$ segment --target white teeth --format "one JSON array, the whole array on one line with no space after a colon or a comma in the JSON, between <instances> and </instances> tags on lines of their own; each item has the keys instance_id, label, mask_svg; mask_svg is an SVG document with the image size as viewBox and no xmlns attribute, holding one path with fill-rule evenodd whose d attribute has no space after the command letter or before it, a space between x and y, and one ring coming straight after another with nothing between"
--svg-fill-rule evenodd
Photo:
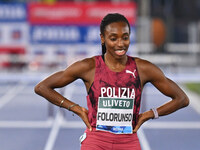
<instances>
[{"instance_id":1,"label":"white teeth","mask_svg":"<svg viewBox=\"0 0 200 150\"><path fill-rule=\"evenodd\" d=\"M125 50L123 49L121 50L117 50L114 52L118 55L124 55L125 54Z\"/></svg>"}]
</instances>

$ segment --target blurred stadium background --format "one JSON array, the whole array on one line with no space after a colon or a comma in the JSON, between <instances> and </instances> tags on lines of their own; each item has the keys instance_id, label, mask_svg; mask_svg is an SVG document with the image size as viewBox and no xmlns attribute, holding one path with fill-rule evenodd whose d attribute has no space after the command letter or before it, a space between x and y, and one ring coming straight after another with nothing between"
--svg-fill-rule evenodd
<instances>
[{"instance_id":1,"label":"blurred stadium background","mask_svg":"<svg viewBox=\"0 0 200 150\"><path fill-rule=\"evenodd\" d=\"M99 33L99 24L103 16L109 12L119 12L124 14L129 20L132 25L131 46L129 53L131 55L142 57L151 61L156 64L174 71L183 71L187 69L197 72L199 72L200 59L199 59L200 48L199 44L200 40L200 33L199 12L200 2L197 0L193 0L189 2L186 0L143 0L139 1L123 0L112 0L108 1L96 0L90 0L86 1L78 0L59 0L28 1L22 0L1 0L0 9L0 65L2 72L9 72L14 70L16 72L48 72L56 69L65 67L74 61L79 59L101 53Z\"/></svg>"},{"instance_id":2,"label":"blurred stadium background","mask_svg":"<svg viewBox=\"0 0 200 150\"><path fill-rule=\"evenodd\" d=\"M46 111L47 119L52 117L59 122L59 115L55 115L58 110L49 104L44 104L42 98L36 96L33 92L33 88L35 84L48 75L54 72L65 68L75 61L95 55L101 54L101 50L99 25L102 18L106 14L110 12L116 12L124 14L128 19L131 24L131 43L128 54L132 56L140 57L149 60L157 65L171 78L184 87L186 85L190 88L195 89L198 93L200 80L200 0L101 0L4 0L0 0L0 97L0 148L3 144L3 150L12 150L16 148L18 150L25 150L27 147L23 149L22 142L11 147L9 143L5 143L5 137L10 138L7 133L7 127L26 127L30 127L28 122L15 122L18 121L36 119L40 115L39 120L45 120L42 112ZM43 143L48 139L48 143L42 144L37 148L31 145L28 149L40 150L43 146L45 150L58 149L64 149L65 146L59 148L52 144L55 139L48 137L49 132L46 132L47 136L43 138ZM36 127L41 126L52 128L50 136L57 131L58 125L52 124L47 121L46 124L30 122L29 123ZM20 106L16 105L10 108L8 106L17 94L26 94L31 94L19 98L20 102ZM26 99L32 97L34 111L30 111L24 108L31 101L21 99ZM63 127L76 126L76 124L71 124L64 120ZM146 109L144 100L142 110ZM31 116L18 117L25 114ZM17 132L10 132L18 136ZM78 81L76 86L81 86ZM40 105L45 106L42 110ZM21 110L19 114L15 111ZM64 94L65 90L60 90ZM150 150L148 148L142 150ZM73 150L74 148L68 148Z\"/></svg>"}]
</instances>

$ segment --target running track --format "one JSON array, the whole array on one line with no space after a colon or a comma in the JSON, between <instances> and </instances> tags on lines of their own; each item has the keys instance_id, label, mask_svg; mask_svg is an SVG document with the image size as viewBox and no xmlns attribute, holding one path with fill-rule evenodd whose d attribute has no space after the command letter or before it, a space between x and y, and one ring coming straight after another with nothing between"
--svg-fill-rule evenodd
<instances>
[{"instance_id":1,"label":"running track","mask_svg":"<svg viewBox=\"0 0 200 150\"><path fill-rule=\"evenodd\" d=\"M16 75L7 77L9 76L0 76L0 149L3 150L80 150L79 137L84 131L85 126L77 116L73 116L72 113L49 104L47 101L35 94L33 89L35 85L39 81L38 76L19 76L20 78L16 80ZM186 92L192 101L188 107L168 116L162 117L157 120L150 120L143 125L138 132L139 137L143 150L199 150L200 148L200 104L198 100L200 97L186 90ZM145 88L143 93L142 106L141 111L149 110L150 108L159 106L169 100L169 98L162 95L152 86L149 83ZM81 81L78 80L64 89L60 90L66 97L83 106L86 107L86 92ZM191 79L195 79L192 76Z\"/></svg>"}]
</instances>

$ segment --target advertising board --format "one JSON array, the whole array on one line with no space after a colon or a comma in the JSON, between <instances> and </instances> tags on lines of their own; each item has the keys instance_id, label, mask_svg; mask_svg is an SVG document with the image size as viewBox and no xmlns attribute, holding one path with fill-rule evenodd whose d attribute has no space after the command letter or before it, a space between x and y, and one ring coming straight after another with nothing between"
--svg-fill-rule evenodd
<instances>
[{"instance_id":1,"label":"advertising board","mask_svg":"<svg viewBox=\"0 0 200 150\"><path fill-rule=\"evenodd\" d=\"M107 2L81 2L77 3L67 2L63 2L53 4L38 3L30 3L28 6L28 14L29 22L32 24L56 24L87 25L99 25L103 17L108 13L120 13L124 15L129 21L132 26L135 22L136 18L136 4L132 2L115 3Z\"/></svg>"},{"instance_id":2,"label":"advertising board","mask_svg":"<svg viewBox=\"0 0 200 150\"><path fill-rule=\"evenodd\" d=\"M22 3L0 3L0 22L22 22L20 21L25 22L27 19L27 9L26 4Z\"/></svg>"}]
</instances>

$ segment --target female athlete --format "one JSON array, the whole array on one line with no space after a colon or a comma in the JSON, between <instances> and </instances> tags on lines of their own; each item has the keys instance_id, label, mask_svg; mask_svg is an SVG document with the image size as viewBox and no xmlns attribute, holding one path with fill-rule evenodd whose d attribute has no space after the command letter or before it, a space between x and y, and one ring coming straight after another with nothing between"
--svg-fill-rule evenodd
<instances>
[{"instance_id":1,"label":"female athlete","mask_svg":"<svg viewBox=\"0 0 200 150\"><path fill-rule=\"evenodd\" d=\"M54 73L36 85L35 92L54 104L67 109L78 115L83 121L87 127L84 134L81 139L81 150L141 150L140 144L137 135L137 131L143 123L151 119L170 114L188 105L189 103L189 99L176 83L166 77L160 69L149 61L127 55L130 42L130 26L128 21L123 15L116 13L106 15L102 20L100 27L100 34L102 46L102 55L96 56L78 61L68 67L64 70ZM141 93L146 83L150 83L156 87L163 94L171 98L168 102L157 108L155 108L139 114L141 99ZM87 109L76 104L54 90L54 89L63 87L78 79L81 79L84 83L88 93L87 98Z\"/></svg>"}]
</instances>

